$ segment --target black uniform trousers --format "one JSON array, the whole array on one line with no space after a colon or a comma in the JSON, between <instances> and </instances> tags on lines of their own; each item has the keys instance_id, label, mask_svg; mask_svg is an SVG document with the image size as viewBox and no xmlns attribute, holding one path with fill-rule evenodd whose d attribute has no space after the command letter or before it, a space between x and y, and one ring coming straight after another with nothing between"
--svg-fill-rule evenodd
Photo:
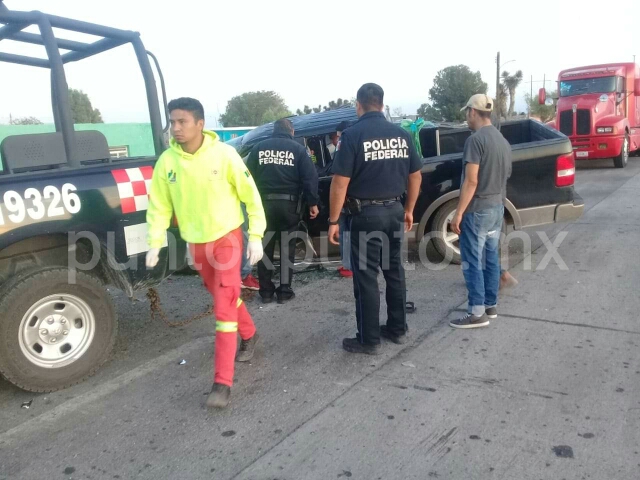
<instances>
[{"instance_id":1,"label":"black uniform trousers","mask_svg":"<svg viewBox=\"0 0 640 480\"><path fill-rule=\"evenodd\" d=\"M297 202L282 200L263 200L267 226L263 243L264 255L269 262L269 267L261 260L258 264L258 272L260 288L259 293L261 297L272 297L275 293L284 298L290 297L293 293L291 288L296 240L294 236L288 243L286 239L287 235L297 230L300 216L297 212ZM276 241L280 243L280 287L276 288L272 280L273 268L273 259Z\"/></svg>"},{"instance_id":2,"label":"black uniform trousers","mask_svg":"<svg viewBox=\"0 0 640 480\"><path fill-rule=\"evenodd\" d=\"M351 233L351 263L353 274L358 339L362 344L375 345L380 343L379 315L380 301L378 282L378 274L381 267L386 283L387 327L391 333L399 335L405 334L407 330L406 319L406 287L405 274L401 254L404 232L404 209L401 201L385 205L375 205L362 207L362 214L347 216L347 225Z\"/></svg>"}]
</instances>

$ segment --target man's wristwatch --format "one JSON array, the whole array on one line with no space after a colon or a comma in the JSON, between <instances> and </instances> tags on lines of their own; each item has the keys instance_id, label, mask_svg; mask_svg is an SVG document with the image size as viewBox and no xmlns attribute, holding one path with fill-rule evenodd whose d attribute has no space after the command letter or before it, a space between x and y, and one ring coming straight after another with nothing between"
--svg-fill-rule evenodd
<instances>
[{"instance_id":1,"label":"man's wristwatch","mask_svg":"<svg viewBox=\"0 0 640 480\"><path fill-rule=\"evenodd\" d=\"M334 225L338 225L339 223L339 221L333 221L329 220L328 224L331 226Z\"/></svg>"}]
</instances>

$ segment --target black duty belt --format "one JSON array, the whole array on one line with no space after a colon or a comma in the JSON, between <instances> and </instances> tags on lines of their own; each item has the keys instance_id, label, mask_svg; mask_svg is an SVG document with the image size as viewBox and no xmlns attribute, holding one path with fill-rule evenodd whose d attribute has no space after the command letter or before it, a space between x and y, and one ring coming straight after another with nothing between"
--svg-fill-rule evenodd
<instances>
[{"instance_id":1,"label":"black duty belt","mask_svg":"<svg viewBox=\"0 0 640 480\"><path fill-rule=\"evenodd\" d=\"M265 194L263 197L264 200L282 200L286 201L297 202L299 197L297 195L283 194L272 193L270 194Z\"/></svg>"},{"instance_id":2,"label":"black duty belt","mask_svg":"<svg viewBox=\"0 0 640 480\"><path fill-rule=\"evenodd\" d=\"M392 204L398 201L401 201L401 197L393 197L395 198L383 199L374 199L370 200L366 199L359 199L361 206L382 205L387 205Z\"/></svg>"}]
</instances>

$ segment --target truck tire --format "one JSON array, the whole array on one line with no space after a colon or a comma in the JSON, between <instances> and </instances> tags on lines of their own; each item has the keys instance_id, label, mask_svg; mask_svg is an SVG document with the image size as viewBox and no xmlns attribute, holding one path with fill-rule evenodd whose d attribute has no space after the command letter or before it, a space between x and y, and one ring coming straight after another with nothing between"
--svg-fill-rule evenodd
<instances>
[{"instance_id":1,"label":"truck tire","mask_svg":"<svg viewBox=\"0 0 640 480\"><path fill-rule=\"evenodd\" d=\"M447 202L438 209L431 224L431 229L430 233L433 244L438 253L445 259L450 259L451 263L460 264L461 261L458 236L450 230L450 224L455 214L458 202L457 198Z\"/></svg>"},{"instance_id":2,"label":"truck tire","mask_svg":"<svg viewBox=\"0 0 640 480\"><path fill-rule=\"evenodd\" d=\"M22 389L33 392L49 392L65 388L81 382L93 374L108 358L115 342L117 331L117 316L110 296L100 281L86 273L76 272L76 284L68 284L68 268L50 267L31 272L12 281L3 292L0 304L0 374L10 382Z\"/></svg>"},{"instance_id":3,"label":"truck tire","mask_svg":"<svg viewBox=\"0 0 640 480\"><path fill-rule=\"evenodd\" d=\"M628 165L629 151L629 134L626 132L620 154L614 158L614 164L615 168L624 168Z\"/></svg>"},{"instance_id":4,"label":"truck tire","mask_svg":"<svg viewBox=\"0 0 640 480\"><path fill-rule=\"evenodd\" d=\"M450 258L451 263L456 264L461 264L461 259L458 236L450 230L450 223L453 219L459 199L457 198L447 202L437 210L432 223L430 234L435 248L440 255L444 258ZM506 237L508 223L507 223L506 213L502 226L502 232Z\"/></svg>"}]
</instances>

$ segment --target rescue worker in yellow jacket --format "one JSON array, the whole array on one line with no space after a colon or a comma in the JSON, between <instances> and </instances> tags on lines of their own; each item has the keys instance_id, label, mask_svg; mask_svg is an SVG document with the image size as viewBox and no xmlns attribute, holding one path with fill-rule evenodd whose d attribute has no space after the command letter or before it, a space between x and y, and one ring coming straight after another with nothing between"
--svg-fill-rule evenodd
<instances>
[{"instance_id":1,"label":"rescue worker in yellow jacket","mask_svg":"<svg viewBox=\"0 0 640 480\"><path fill-rule=\"evenodd\" d=\"M166 233L175 212L181 237L189 244L189 253L207 288L213 296L216 325L214 382L206 403L208 407L223 408L229 404L234 372L234 361L248 361L252 358L258 336L252 319L240 297L241 286L240 269L243 250L243 234L240 226L245 222L240 202L245 203L249 221L247 257L253 265L263 257L262 237L266 228L265 214L255 182L235 149L221 142L216 133L204 129L204 110L200 101L190 98L179 98L168 103L172 137L169 148L159 158L153 172L147 216L149 249L146 259L147 268L157 266L160 249L165 241ZM237 333L242 337L240 347L237 352Z\"/></svg>"}]
</instances>

